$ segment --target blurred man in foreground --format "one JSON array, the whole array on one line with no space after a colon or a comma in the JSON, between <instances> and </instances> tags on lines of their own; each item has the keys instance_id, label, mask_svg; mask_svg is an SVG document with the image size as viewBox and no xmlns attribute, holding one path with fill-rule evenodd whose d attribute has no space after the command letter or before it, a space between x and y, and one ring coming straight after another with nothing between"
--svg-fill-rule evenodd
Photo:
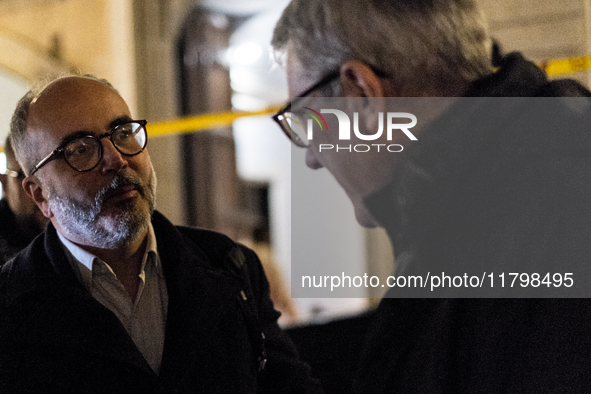
<instances>
[{"instance_id":1,"label":"blurred man in foreground","mask_svg":"<svg viewBox=\"0 0 591 394\"><path fill-rule=\"evenodd\" d=\"M589 256L591 252L591 132L589 91L574 81L548 81L543 71L517 53L508 54L493 70L490 39L483 19L472 0L292 0L277 24L272 44L285 60L291 103L273 117L296 146L306 148L306 163L311 169L327 168L350 197L361 225L382 227L388 231L398 265L394 277L426 281L432 288L393 286L381 303L362 355L354 392L366 393L533 392L581 392L591 387L591 303L586 299L509 299L497 297L579 297L589 292ZM416 120L387 134L379 117L392 112ZM482 289L462 281L462 272L473 272L475 280L490 279ZM326 119L322 132L306 116L313 111ZM436 283L445 274L457 274L460 285ZM336 111L324 97L342 97L345 104ZM500 281L512 273L520 274L517 285ZM342 130L349 120L356 130Z\"/></svg>"},{"instance_id":2,"label":"blurred man in foreground","mask_svg":"<svg viewBox=\"0 0 591 394\"><path fill-rule=\"evenodd\" d=\"M1 393L23 392L88 393L242 393L315 392L316 384L310 379L307 366L297 359L293 346L276 324L277 315L269 298L268 285L256 254L219 233L173 225L154 209L156 180L147 149L146 121L133 119L124 100L107 81L88 76L66 76L41 85L26 94L19 103L10 126L17 159L25 170L24 189L51 223L44 234L2 268L0 280L0 387Z\"/></svg>"},{"instance_id":3,"label":"blurred man in foreground","mask_svg":"<svg viewBox=\"0 0 591 394\"><path fill-rule=\"evenodd\" d=\"M18 163L15 157L9 135L6 139L4 147L4 152L6 156L6 174L0 174L0 181L2 184L3 194L3 198L0 202L0 265L2 265L30 243L34 237L41 233L49 221L37 207L35 203L24 191L21 184L25 176Z\"/></svg>"}]
</instances>

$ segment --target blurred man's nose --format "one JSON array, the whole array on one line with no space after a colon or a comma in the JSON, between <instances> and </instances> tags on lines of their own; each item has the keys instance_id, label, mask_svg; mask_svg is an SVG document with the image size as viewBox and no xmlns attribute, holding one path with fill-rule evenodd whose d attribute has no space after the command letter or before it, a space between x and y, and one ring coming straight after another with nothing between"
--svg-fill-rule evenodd
<instances>
[{"instance_id":1,"label":"blurred man's nose","mask_svg":"<svg viewBox=\"0 0 591 394\"><path fill-rule=\"evenodd\" d=\"M317 160L316 156L313 151L310 147L306 149L306 155L305 159L306 165L310 168L315 170L323 167L323 165Z\"/></svg>"}]
</instances>

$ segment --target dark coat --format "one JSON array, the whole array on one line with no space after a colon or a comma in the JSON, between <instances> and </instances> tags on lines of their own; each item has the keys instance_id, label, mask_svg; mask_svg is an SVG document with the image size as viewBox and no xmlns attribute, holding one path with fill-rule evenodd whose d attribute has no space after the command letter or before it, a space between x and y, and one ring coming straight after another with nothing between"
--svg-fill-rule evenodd
<instances>
[{"instance_id":1,"label":"dark coat","mask_svg":"<svg viewBox=\"0 0 591 394\"><path fill-rule=\"evenodd\" d=\"M414 149L409 150L392 183L366 201L371 212L387 230L393 244L398 266L397 274L415 274L428 270L441 272L451 268L503 271L509 269L530 272L537 269L563 273L573 266L588 278L591 257L591 157L590 100L582 97L579 108L539 114L534 127L523 119L525 101L514 101L497 113L496 127L489 129L489 113L477 103L494 104L492 99L479 101L470 109L449 113L427 130ZM429 299L385 298L381 303L364 348L355 391L362 393L459 393L591 392L591 301L587 299ZM467 95L479 97L530 97L591 96L588 91L573 81L548 82L543 72L517 54L507 56L497 74L474 83ZM450 133L437 133L438 127L449 120L461 126ZM591 285L583 275L574 279L580 290L589 290ZM402 292L392 289L387 296L404 297ZM536 290L530 287L518 295Z\"/></svg>"},{"instance_id":2,"label":"dark coat","mask_svg":"<svg viewBox=\"0 0 591 394\"><path fill-rule=\"evenodd\" d=\"M14 214L5 198L0 201L0 266L16 255L20 251L26 247L41 230L35 234L25 231L19 227Z\"/></svg>"},{"instance_id":3,"label":"dark coat","mask_svg":"<svg viewBox=\"0 0 591 394\"><path fill-rule=\"evenodd\" d=\"M168 290L169 300L163 356L159 377L152 371L114 314L95 300L76 278L64 255L53 226L4 267L0 280L0 392L61 393L294 393L316 392L316 383L310 379L308 367L298 359L293 345L275 323L278 316L269 298L268 284L259 261L253 252L218 233L173 225L157 212L153 215L153 224ZM263 370L259 372L264 357L267 361Z\"/></svg>"}]
</instances>

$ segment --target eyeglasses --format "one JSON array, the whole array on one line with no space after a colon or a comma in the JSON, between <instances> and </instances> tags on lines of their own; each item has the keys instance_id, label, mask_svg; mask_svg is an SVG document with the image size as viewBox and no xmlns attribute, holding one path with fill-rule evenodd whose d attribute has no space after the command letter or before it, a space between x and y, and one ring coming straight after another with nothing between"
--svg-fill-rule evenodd
<instances>
[{"instance_id":1,"label":"eyeglasses","mask_svg":"<svg viewBox=\"0 0 591 394\"><path fill-rule=\"evenodd\" d=\"M147 144L146 120L132 120L116 126L109 132L97 136L89 135L78 136L66 141L43 159L32 169L31 174L32 175L46 164L62 155L69 166L75 170L81 172L89 171L95 168L102 160L103 150L101 139L108 137L119 153L128 156L133 156L142 152L145 148Z\"/></svg>"},{"instance_id":2,"label":"eyeglasses","mask_svg":"<svg viewBox=\"0 0 591 394\"><path fill-rule=\"evenodd\" d=\"M303 147L308 147L309 145L307 134L302 127L295 126L302 123L296 119L296 114L292 113L292 106L299 100L307 96L316 90L340 77L340 71L337 70L328 74L318 82L305 91L293 100L290 100L287 105L280 109L272 118L280 127L285 134L296 146Z\"/></svg>"},{"instance_id":3,"label":"eyeglasses","mask_svg":"<svg viewBox=\"0 0 591 394\"><path fill-rule=\"evenodd\" d=\"M14 171L15 170L6 169L5 174L6 175L16 179L24 179L26 176L22 170Z\"/></svg>"}]
</instances>

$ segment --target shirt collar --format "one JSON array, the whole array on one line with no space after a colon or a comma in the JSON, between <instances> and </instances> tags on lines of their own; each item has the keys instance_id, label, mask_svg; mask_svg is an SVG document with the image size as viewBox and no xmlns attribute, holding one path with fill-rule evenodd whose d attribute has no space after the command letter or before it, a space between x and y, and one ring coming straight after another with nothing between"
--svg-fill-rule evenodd
<instances>
[{"instance_id":1,"label":"shirt collar","mask_svg":"<svg viewBox=\"0 0 591 394\"><path fill-rule=\"evenodd\" d=\"M69 240L58 231L56 232L65 249L68 260L74 269L81 281L88 287L92 285L92 276L93 266L95 261L101 261L98 257L80 247ZM160 260L157 253L157 243L153 227L150 222L148 228L146 251L142 260L141 272L144 271L146 262L149 260L153 261L156 271L160 277L163 277L163 273Z\"/></svg>"}]
</instances>

